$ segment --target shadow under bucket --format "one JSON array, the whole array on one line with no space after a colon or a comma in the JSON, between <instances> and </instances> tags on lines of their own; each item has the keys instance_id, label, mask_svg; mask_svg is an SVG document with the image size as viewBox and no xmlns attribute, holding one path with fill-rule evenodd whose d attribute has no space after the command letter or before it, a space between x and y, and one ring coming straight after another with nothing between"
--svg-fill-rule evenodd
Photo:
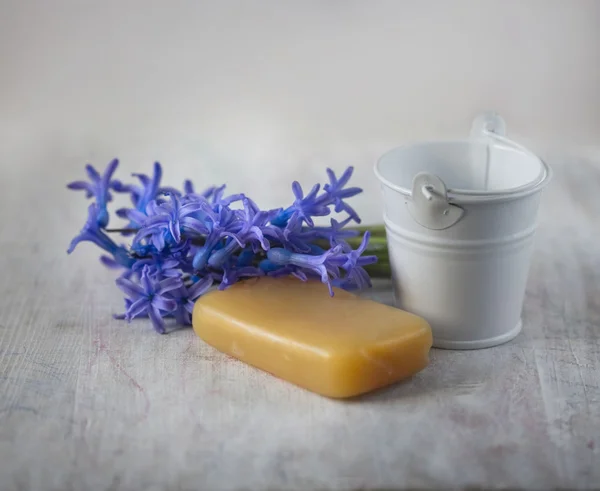
<instances>
[{"instance_id":1,"label":"shadow under bucket","mask_svg":"<svg viewBox=\"0 0 600 491\"><path fill-rule=\"evenodd\" d=\"M503 136L505 122L496 114L484 114L475 120L470 140L426 142L397 148L382 156L375 166L375 172L382 185L384 215L395 296L398 307L424 317L432 326L434 347L452 349L476 349L494 346L512 340L521 331L521 315L542 189L546 186L551 177L551 170L539 157Z\"/></svg>"}]
</instances>

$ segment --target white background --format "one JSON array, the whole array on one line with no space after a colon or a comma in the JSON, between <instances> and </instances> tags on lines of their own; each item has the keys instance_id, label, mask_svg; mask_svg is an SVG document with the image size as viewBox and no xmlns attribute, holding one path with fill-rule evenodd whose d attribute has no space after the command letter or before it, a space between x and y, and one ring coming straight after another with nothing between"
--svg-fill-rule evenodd
<instances>
[{"instance_id":1,"label":"white background","mask_svg":"<svg viewBox=\"0 0 600 491\"><path fill-rule=\"evenodd\" d=\"M199 186L228 182L232 191L244 190L264 206L286 205L291 197L289 185L294 178L308 186L323 175L327 164L340 171L347 163L357 166L356 179L367 191L356 205L367 221L379 221L378 188L371 171L375 158L390 147L409 140L467 135L473 116L482 109L495 108L506 118L510 134L539 144L573 148L600 146L600 1L557 0L453 1L300 1L14 0L1 0L0 5L0 169L4 178L36 177L55 187L63 184L52 178L54 168L67 166L75 179L82 177L82 166L87 160L102 168L113 155L122 158L121 177L150 168L154 159L163 162L168 183L178 184L184 177L192 177Z\"/></svg>"}]
</instances>

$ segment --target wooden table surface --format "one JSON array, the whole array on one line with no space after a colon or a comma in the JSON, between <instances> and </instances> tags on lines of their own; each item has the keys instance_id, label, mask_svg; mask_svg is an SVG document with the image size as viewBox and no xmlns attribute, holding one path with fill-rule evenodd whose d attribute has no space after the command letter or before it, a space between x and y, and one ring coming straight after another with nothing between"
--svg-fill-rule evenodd
<instances>
[{"instance_id":1,"label":"wooden table surface","mask_svg":"<svg viewBox=\"0 0 600 491\"><path fill-rule=\"evenodd\" d=\"M84 206L62 186L72 176L32 166L4 173L1 186L3 204L0 231L0 490L57 490L332 489L505 487L535 489L600 488L600 165L589 159L551 161L556 177L545 194L524 309L524 330L514 341L496 348L470 352L431 350L431 365L411 380L351 402L334 401L309 393L225 356L206 345L188 329L165 336L154 334L145 320L128 325L111 317L122 308L122 299L111 274L97 263L97 251L89 245L67 258L65 247L80 227ZM387 303L392 300L388 284L383 283L367 294Z\"/></svg>"}]
</instances>

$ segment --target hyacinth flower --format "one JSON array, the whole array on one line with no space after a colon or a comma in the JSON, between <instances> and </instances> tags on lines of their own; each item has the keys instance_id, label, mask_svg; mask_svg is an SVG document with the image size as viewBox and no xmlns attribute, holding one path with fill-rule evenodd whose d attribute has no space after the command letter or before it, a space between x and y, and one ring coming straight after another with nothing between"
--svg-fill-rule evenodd
<instances>
[{"instance_id":1,"label":"hyacinth flower","mask_svg":"<svg viewBox=\"0 0 600 491\"><path fill-rule=\"evenodd\" d=\"M210 276L205 276L189 286L182 285L182 286L169 292L171 297L175 300L176 304L175 309L171 313L179 325L191 325L191 314L193 313L194 301L211 289L214 279Z\"/></svg>"},{"instance_id":2,"label":"hyacinth flower","mask_svg":"<svg viewBox=\"0 0 600 491\"><path fill-rule=\"evenodd\" d=\"M362 189L357 187L345 189L343 188L348 182L353 172L353 167L349 167L338 181L332 169L326 169L330 182L323 187L323 192L319 196L320 184L315 184L306 197L301 186L296 180L292 185L292 190L296 199L292 205L284 210L273 220L273 224L280 226L285 226L290 220L303 222L310 227L315 227L311 217L327 216L331 213L330 206L335 205L335 212L348 211L351 219L357 223L360 223L360 219L356 213L344 200L360 193Z\"/></svg>"},{"instance_id":3,"label":"hyacinth flower","mask_svg":"<svg viewBox=\"0 0 600 491\"><path fill-rule=\"evenodd\" d=\"M303 220L308 226L313 227L314 223L311 217L326 216L331 212L326 205L317 203L317 195L320 188L320 184L315 184L309 193L305 196L302 188L298 181L294 181L292 185L292 190L296 199L291 207L285 210L272 221L277 226L283 225L290 221L302 223Z\"/></svg>"},{"instance_id":4,"label":"hyacinth flower","mask_svg":"<svg viewBox=\"0 0 600 491\"><path fill-rule=\"evenodd\" d=\"M244 220L241 228L236 234L236 238L231 238L222 249L217 250L212 253L208 260L209 266L218 267L222 266L229 257L235 252L247 246L251 247L255 254L260 250L268 251L270 247L270 243L267 237L275 233L275 228L267 224L281 211L279 210L262 211L248 198L244 198Z\"/></svg>"},{"instance_id":5,"label":"hyacinth flower","mask_svg":"<svg viewBox=\"0 0 600 491\"><path fill-rule=\"evenodd\" d=\"M153 176L133 175L140 181L138 185L127 184L112 178L117 163L113 160L103 174L88 170L92 183L75 182L68 186L72 189L84 189L87 196L97 199L89 208L86 224L70 245L69 253L81 242L92 242L107 253L101 257L102 263L121 272L116 284L126 294L124 314L119 317L129 321L141 317L149 318L157 332L167 332L166 322L174 322L178 325L190 325L194 301L213 288L224 290L239 281L258 276L280 277L294 276L300 281L321 281L332 296L336 288L359 289L370 286L370 274L390 276L383 227L368 228L350 225L360 222L360 217L345 201L361 192L360 188L347 186L352 174L351 166L337 178L333 171L327 169L328 182L323 185L315 184L306 195L298 182L292 184L292 205L283 208L263 210L244 193L225 195L225 186L212 186L198 193L190 180L185 181L182 192L161 185L162 168L155 162ZM129 221L125 228L107 229L109 190L130 193L133 207L117 210L117 216ZM107 234L113 232L133 235L128 246L118 246ZM332 215L329 226L315 226L314 218Z\"/></svg>"},{"instance_id":6,"label":"hyacinth flower","mask_svg":"<svg viewBox=\"0 0 600 491\"><path fill-rule=\"evenodd\" d=\"M249 266L238 268L226 265L223 269L223 273L215 276L219 278L221 282L219 286L219 290L223 290L231 286L235 283L240 280L254 277L263 276L264 272L260 268Z\"/></svg>"},{"instance_id":7,"label":"hyacinth flower","mask_svg":"<svg viewBox=\"0 0 600 491\"><path fill-rule=\"evenodd\" d=\"M339 269L332 261L342 250L341 244L319 255L301 254L292 252L282 248L271 248L267 254L268 260L275 265L286 266L296 266L298 271L303 272L306 270L316 272L320 277L322 282L327 285L331 296L333 296L331 280L339 278Z\"/></svg>"},{"instance_id":8,"label":"hyacinth flower","mask_svg":"<svg viewBox=\"0 0 600 491\"><path fill-rule=\"evenodd\" d=\"M180 277L172 278L160 279L152 275L148 266L144 266L139 284L135 283L130 280L123 278L119 278L116 282L117 286L127 295L128 305L124 317L129 321L141 315L146 314L151 320L155 330L160 333L165 333L165 328L163 317L175 311L177 307L177 302L173 297L167 294L171 291L182 287L183 283Z\"/></svg>"},{"instance_id":9,"label":"hyacinth flower","mask_svg":"<svg viewBox=\"0 0 600 491\"><path fill-rule=\"evenodd\" d=\"M224 185L218 188L216 186L212 186L208 188L204 191L200 193L196 192L192 180L184 180L184 195L190 199L203 198L207 200L211 198L217 189L224 189L225 187Z\"/></svg>"},{"instance_id":10,"label":"hyacinth flower","mask_svg":"<svg viewBox=\"0 0 600 491\"><path fill-rule=\"evenodd\" d=\"M159 251L163 250L167 243L172 244L179 244L182 240L182 231L187 230L201 234L208 233L207 227L192 216L199 211L205 209L205 203L194 201L181 205L180 201L177 195L172 193L166 193L170 195L171 202L165 202L152 209L150 216L144 216L138 212L134 211L128 213L128 217L133 217L137 219L140 227L134 239L134 243L138 243L143 239L148 238L150 243Z\"/></svg>"},{"instance_id":11,"label":"hyacinth flower","mask_svg":"<svg viewBox=\"0 0 600 491\"><path fill-rule=\"evenodd\" d=\"M116 179L111 182L110 186L115 192L122 193L128 193L137 211L145 213L148 205L158 198L160 194L167 193L180 194L179 190L169 187L161 187L160 184L162 177L162 168L159 162L155 162L152 177L143 174L135 173L131 175L138 178L141 184L137 185L125 184ZM136 222L131 222L128 228L136 228ZM125 210L121 209L116 213L122 216Z\"/></svg>"},{"instance_id":12,"label":"hyacinth flower","mask_svg":"<svg viewBox=\"0 0 600 491\"><path fill-rule=\"evenodd\" d=\"M330 259L331 264L339 267L346 272L346 277L340 280L336 280L336 286L344 287L348 285L352 288L364 289L371 286L371 282L368 274L363 267L377 262L377 256L363 256L368 244L370 236L370 232L366 231L364 234L361 242L357 249L353 250L347 243L343 242L340 244L341 250L344 253Z\"/></svg>"},{"instance_id":13,"label":"hyacinth flower","mask_svg":"<svg viewBox=\"0 0 600 491\"><path fill-rule=\"evenodd\" d=\"M101 176L96 169L88 163L85 168L91 182L79 181L75 181L68 184L67 187L72 190L85 190L87 198L95 197L97 210L96 212L98 225L102 228L107 227L109 220L109 216L107 208L107 204L112 200L112 196L109 191L112 184L111 179L119 164L118 159L113 159L108 165L104 173Z\"/></svg>"},{"instance_id":14,"label":"hyacinth flower","mask_svg":"<svg viewBox=\"0 0 600 491\"><path fill-rule=\"evenodd\" d=\"M321 199L328 203L335 206L334 211L338 213L345 212L348 214L348 220L352 220L358 223L362 222L353 208L344 201L344 200L352 197L362 192L362 189L357 187L344 188L352 176L353 168L349 167L338 180L331 169L326 169L327 174L330 182L322 187L326 193Z\"/></svg>"},{"instance_id":15,"label":"hyacinth flower","mask_svg":"<svg viewBox=\"0 0 600 491\"><path fill-rule=\"evenodd\" d=\"M147 267L149 274L153 276L166 278L173 277L181 277L180 262L176 259L166 258L157 254L147 258L136 260L132 267L132 271L141 273L142 269Z\"/></svg>"},{"instance_id":16,"label":"hyacinth flower","mask_svg":"<svg viewBox=\"0 0 600 491\"><path fill-rule=\"evenodd\" d=\"M201 270L207 265L210 256L213 252L220 245L222 240L228 238L233 239L241 248L245 245L237 235L243 226L243 221L239 219L239 214L237 214L226 205L219 204L215 206L216 210L208 208L205 209L208 232L203 246L195 254L192 262L194 269Z\"/></svg>"},{"instance_id":17,"label":"hyacinth flower","mask_svg":"<svg viewBox=\"0 0 600 491\"><path fill-rule=\"evenodd\" d=\"M88 208L88 216L85 224L80 232L71 242L67 251L68 255L72 253L79 243L84 242L89 242L93 243L105 251L112 255L112 258L104 259L103 263L130 268L133 264L134 260L130 256L127 250L123 247L119 246L102 231L100 224L99 214L101 211L96 203L92 203Z\"/></svg>"}]
</instances>

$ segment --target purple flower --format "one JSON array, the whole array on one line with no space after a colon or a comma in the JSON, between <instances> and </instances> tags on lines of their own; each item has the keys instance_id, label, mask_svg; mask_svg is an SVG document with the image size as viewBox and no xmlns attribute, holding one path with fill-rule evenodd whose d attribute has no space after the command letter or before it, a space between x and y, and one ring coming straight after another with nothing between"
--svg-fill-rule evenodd
<instances>
[{"instance_id":1,"label":"purple flower","mask_svg":"<svg viewBox=\"0 0 600 491\"><path fill-rule=\"evenodd\" d=\"M209 187L204 191L200 193L196 193L194 186L191 180L186 180L184 183L184 189L185 197L189 199L202 198L208 200L214 193L217 188L214 186Z\"/></svg>"},{"instance_id":2,"label":"purple flower","mask_svg":"<svg viewBox=\"0 0 600 491\"><path fill-rule=\"evenodd\" d=\"M244 225L235 212L226 205L219 205L214 206L213 208L207 207L203 210L206 214L209 233L220 232L233 232L224 236L230 236L237 239L234 232L239 232Z\"/></svg>"},{"instance_id":3,"label":"purple flower","mask_svg":"<svg viewBox=\"0 0 600 491\"><path fill-rule=\"evenodd\" d=\"M232 255L232 254L242 247L240 245L235 239L229 239L226 245L219 249L213 249L208 258L208 265L212 267L217 268L221 267ZM203 253L207 252L206 248Z\"/></svg>"},{"instance_id":4,"label":"purple flower","mask_svg":"<svg viewBox=\"0 0 600 491\"><path fill-rule=\"evenodd\" d=\"M220 187L214 186L210 187L201 193L196 193L193 184L189 179L184 182L184 187L185 197L188 199L194 199L201 198L205 199L214 205L229 205L235 201L239 201L245 198L245 194L235 194L227 197L223 197L226 185L218 186Z\"/></svg>"},{"instance_id":5,"label":"purple flower","mask_svg":"<svg viewBox=\"0 0 600 491\"><path fill-rule=\"evenodd\" d=\"M226 184L221 186L213 188L212 193L208 196L213 199L212 200L213 205L214 204L220 204L220 202L223 196L224 192L226 188Z\"/></svg>"},{"instance_id":6,"label":"purple flower","mask_svg":"<svg viewBox=\"0 0 600 491\"><path fill-rule=\"evenodd\" d=\"M225 185L215 188L212 194L212 201L213 205L229 206L231 204L237 201L242 201L245 197L245 195L241 193L230 195L224 198L224 191L226 187Z\"/></svg>"},{"instance_id":7,"label":"purple flower","mask_svg":"<svg viewBox=\"0 0 600 491\"><path fill-rule=\"evenodd\" d=\"M241 227L236 234L237 239L230 239L228 243L222 248L213 252L210 256L208 262L211 267L219 267L235 252L239 249L250 245L255 253L262 249L266 251L270 248L270 243L264 234L273 236L277 233L274 227L267 225L273 217L277 215L280 210L261 211L253 201L244 197L243 200L244 208L242 213L238 213L241 223Z\"/></svg>"},{"instance_id":8,"label":"purple flower","mask_svg":"<svg viewBox=\"0 0 600 491\"><path fill-rule=\"evenodd\" d=\"M144 266L142 270L141 276L139 284L124 278L120 278L116 280L117 285L128 297L130 303L127 308L125 314L125 319L130 321L136 317L146 314L149 316L156 331L162 334L166 333L163 318L163 316L172 312L177 308L177 301L165 294L180 287L183 285L181 278L169 278L160 280L152 275L148 266Z\"/></svg>"},{"instance_id":9,"label":"purple flower","mask_svg":"<svg viewBox=\"0 0 600 491\"><path fill-rule=\"evenodd\" d=\"M110 256L103 255L101 256L100 257L100 262L105 266L110 269L120 269L124 266L120 264Z\"/></svg>"},{"instance_id":10,"label":"purple flower","mask_svg":"<svg viewBox=\"0 0 600 491\"><path fill-rule=\"evenodd\" d=\"M353 230L348 230L343 228L351 220L351 216L340 222L332 218L330 227L303 227L300 222L290 220L284 229L276 228L273 235L272 230L265 231L265 235L272 237L280 242L287 249L293 252L304 253L320 253L325 252L316 247L312 242L317 239L326 239L330 242L331 246L335 246L343 239L356 236L360 232Z\"/></svg>"},{"instance_id":11,"label":"purple flower","mask_svg":"<svg viewBox=\"0 0 600 491\"><path fill-rule=\"evenodd\" d=\"M99 227L104 228L108 225L109 219L107 208L107 203L111 201L112 197L109 191L111 184L111 179L119 163L118 159L113 159L108 165L102 176L89 163L85 167L89 178L91 182L81 181L74 181L67 185L68 188L74 190L85 190L87 199L94 196L98 207L97 218Z\"/></svg>"},{"instance_id":12,"label":"purple flower","mask_svg":"<svg viewBox=\"0 0 600 491\"><path fill-rule=\"evenodd\" d=\"M238 234L242 242L247 243L253 241L259 244L262 249L266 251L270 248L270 244L264 234L265 230L272 231L276 228L268 225L272 220L280 213L281 209L265 211L261 211L255 203L249 198L243 198L244 212L244 219L243 226Z\"/></svg>"},{"instance_id":13,"label":"purple flower","mask_svg":"<svg viewBox=\"0 0 600 491\"><path fill-rule=\"evenodd\" d=\"M369 237L366 233L360 246L355 251L343 240L359 233L344 228L351 220L360 221L355 211L343 201L360 192L360 188L346 188L353 169L347 169L339 178L328 168L329 183L321 188L317 183L306 196L298 181L293 183L294 203L284 210L261 210L254 201L242 194L225 195L225 186L209 188L201 193L196 192L190 180L184 181L184 195L173 189L161 187L162 168L155 162L153 176L134 174L139 180L138 185L127 185L111 178L117 165L115 159L101 177L91 166L86 167L92 183L76 182L69 185L70 189L83 189L87 195L96 197L96 203L89 208L87 223L68 248L70 253L81 241L91 241L109 253L100 257L106 267L123 270L117 284L126 294L124 319L130 320L142 316L149 316L157 332L165 333L164 317L174 317L179 324L190 324L194 302L217 281L219 289L226 289L238 281L257 276L294 276L303 281L316 277L326 284L332 296L332 285L348 288L361 287L370 283L363 266L375 261L375 257L363 257ZM117 211L118 216L129 220L128 230L120 231L125 234L135 232L130 251L114 243L103 230L108 222L107 203L111 200L110 189L129 193L134 207ZM331 226L314 226L313 217L325 216L334 211L348 214L339 220L331 219ZM325 240L332 247L326 251L323 247Z\"/></svg>"},{"instance_id":14,"label":"purple flower","mask_svg":"<svg viewBox=\"0 0 600 491\"><path fill-rule=\"evenodd\" d=\"M185 285L177 289L171 291L170 294L175 300L177 302L177 306L173 314L178 324L187 325L191 325L191 315L193 311L195 300L207 292L211 287L213 283L213 278L210 276L205 276L188 287Z\"/></svg>"},{"instance_id":15,"label":"purple flower","mask_svg":"<svg viewBox=\"0 0 600 491\"><path fill-rule=\"evenodd\" d=\"M314 223L311 217L320 216L325 216L331 213L330 206L333 205L336 212L346 212L352 220L360 223L360 219L354 209L349 206L344 200L362 192L361 188L355 187L344 189L352 175L353 171L353 167L349 167L338 180L331 169L326 169L330 182L323 187L323 192L319 197L318 193L320 188L318 184L313 187L308 195L304 196L302 188L298 182L293 183L292 188L295 198L294 204L281 212L272 220L273 225L280 227L284 227L290 222L297 221L301 223L305 223L310 227L314 227Z\"/></svg>"},{"instance_id":16,"label":"purple flower","mask_svg":"<svg viewBox=\"0 0 600 491\"><path fill-rule=\"evenodd\" d=\"M112 180L111 187L114 191L122 193L129 193L133 204L138 211L145 213L149 203L157 198L162 193L168 193L178 195L182 194L177 190L170 187L161 187L160 183L162 176L162 168L159 162L154 162L153 177L142 174L133 173L133 176L138 178L140 182L139 186L134 185L124 184L118 180ZM131 228L135 228L135 224L130 224Z\"/></svg>"},{"instance_id":17,"label":"purple flower","mask_svg":"<svg viewBox=\"0 0 600 491\"><path fill-rule=\"evenodd\" d=\"M70 255L80 242L92 242L113 256L114 262L123 267L129 268L133 264L133 260L126 249L121 246L117 246L101 229L100 221L98 218L98 204L92 203L88 208L88 216L85 224L80 232L71 242L67 251Z\"/></svg>"},{"instance_id":18,"label":"purple flower","mask_svg":"<svg viewBox=\"0 0 600 491\"><path fill-rule=\"evenodd\" d=\"M340 244L343 254L337 257L331 258L331 263L342 268L347 274L345 278L339 282L339 286L346 288L356 288L363 289L371 286L369 275L362 267L377 262L377 256L362 256L368 245L370 234L367 230L364 235L360 245L356 250L352 250L350 246L344 242Z\"/></svg>"},{"instance_id":19,"label":"purple flower","mask_svg":"<svg viewBox=\"0 0 600 491\"><path fill-rule=\"evenodd\" d=\"M177 278L181 276L180 264L178 260L158 254L147 258L136 260L131 269L136 272L142 271L144 267L148 267L149 274L156 277L173 278Z\"/></svg>"},{"instance_id":20,"label":"purple flower","mask_svg":"<svg viewBox=\"0 0 600 491\"><path fill-rule=\"evenodd\" d=\"M341 288L347 290L360 290L368 288L372 286L370 278L366 270L361 267L357 266L350 270L344 278L339 278L333 281L333 285Z\"/></svg>"},{"instance_id":21,"label":"purple flower","mask_svg":"<svg viewBox=\"0 0 600 491\"><path fill-rule=\"evenodd\" d=\"M133 272L140 272L146 265L150 267L152 274L157 273L165 277L171 277L180 276L182 272L191 273L191 258L189 254L193 247L188 239L178 244L167 245L163 250L159 250L151 244L135 244L132 247L132 255L135 261L132 267Z\"/></svg>"},{"instance_id":22,"label":"purple flower","mask_svg":"<svg viewBox=\"0 0 600 491\"><path fill-rule=\"evenodd\" d=\"M100 262L106 267L110 269L118 270L122 270L120 277L124 278L129 279L137 273L131 269L130 265L126 266L120 263L110 256L102 255L100 258ZM132 262L135 260L129 256L129 261Z\"/></svg>"},{"instance_id":23,"label":"purple flower","mask_svg":"<svg viewBox=\"0 0 600 491\"><path fill-rule=\"evenodd\" d=\"M292 252L281 248L273 248L268 251L267 257L272 263L284 266L291 265L317 273L320 277L322 282L327 284L330 293L333 297L333 291L331 285L330 276L334 278L339 277L339 269L331 260L341 252L342 247L339 245L319 255L301 254Z\"/></svg>"},{"instance_id":24,"label":"purple flower","mask_svg":"<svg viewBox=\"0 0 600 491\"><path fill-rule=\"evenodd\" d=\"M351 219L358 223L362 222L361 221L356 211L343 200L354 196L362 192L362 188L354 187L343 189L351 178L353 171L353 167L348 167L338 180L333 171L329 167L326 171L330 180L329 184L325 184L323 188L325 192L323 196L316 202L320 203L335 204L335 212L339 213L345 211Z\"/></svg>"},{"instance_id":25,"label":"purple flower","mask_svg":"<svg viewBox=\"0 0 600 491\"><path fill-rule=\"evenodd\" d=\"M351 230L343 228L352 220L352 217L350 216L340 222L332 218L330 221L331 225L330 227L315 227L308 229L305 233L315 239L319 238L329 240L332 245L337 245L340 240L357 236L360 233L356 230Z\"/></svg>"},{"instance_id":26,"label":"purple flower","mask_svg":"<svg viewBox=\"0 0 600 491\"><path fill-rule=\"evenodd\" d=\"M316 216L324 216L330 213L329 207L318 202L317 197L320 187L317 183L311 190L308 195L304 196L303 190L300 184L295 180L292 185L292 189L295 197L296 198L292 206L281 212L273 219L272 223L277 226L285 226L290 221L306 222L310 227L315 226L311 217Z\"/></svg>"},{"instance_id":27,"label":"purple flower","mask_svg":"<svg viewBox=\"0 0 600 491\"><path fill-rule=\"evenodd\" d=\"M307 235L303 232L303 228L300 222L290 220L284 228L274 227L265 228L262 233L272 241L279 242L286 249L300 253L309 253L311 249L310 242L316 237Z\"/></svg>"},{"instance_id":28,"label":"purple flower","mask_svg":"<svg viewBox=\"0 0 600 491\"><path fill-rule=\"evenodd\" d=\"M284 266L279 265L272 262L268 259L265 259L260 262L259 266L266 276L273 277L293 276L305 282L309 278L321 279L320 274L312 270L302 269L301 267L289 264ZM333 280L331 284L334 284Z\"/></svg>"},{"instance_id":29,"label":"purple flower","mask_svg":"<svg viewBox=\"0 0 600 491\"><path fill-rule=\"evenodd\" d=\"M152 216L143 217L136 211L129 212L128 216L134 218L141 226L134 239L134 243L137 243L144 239L149 237L152 244L160 251L165 248L165 240L169 243L179 244L182 239L182 230L187 229L196 232L200 234L208 232L208 228L204 226L201 222L191 216L197 212L206 208L206 202L200 201L194 201L181 205L179 198L174 194L170 194L171 202L164 203L154 208L150 203L147 210L152 212Z\"/></svg>"},{"instance_id":30,"label":"purple flower","mask_svg":"<svg viewBox=\"0 0 600 491\"><path fill-rule=\"evenodd\" d=\"M221 282L219 286L219 290L225 290L241 279L260 276L265 276L262 270L258 268L250 266L238 268L224 265L222 275L215 275Z\"/></svg>"},{"instance_id":31,"label":"purple flower","mask_svg":"<svg viewBox=\"0 0 600 491\"><path fill-rule=\"evenodd\" d=\"M227 206L221 205L215 205L216 210L208 208L204 210L207 217L206 223L209 231L203 247L199 248L193 258L193 267L197 270L201 270L207 265L209 257L215 248L223 238L232 238L240 247L244 247L244 244L238 236L238 232L242 229L243 223L238 217L235 212Z\"/></svg>"},{"instance_id":32,"label":"purple flower","mask_svg":"<svg viewBox=\"0 0 600 491\"><path fill-rule=\"evenodd\" d=\"M341 249L344 254L338 256L331 259L332 263L336 264L346 270L349 270L357 266L363 266L375 263L377 260L377 256L362 256L368 245L370 237L370 232L366 231L363 236L361 243L356 250L352 250L350 246L345 242L340 244Z\"/></svg>"}]
</instances>

